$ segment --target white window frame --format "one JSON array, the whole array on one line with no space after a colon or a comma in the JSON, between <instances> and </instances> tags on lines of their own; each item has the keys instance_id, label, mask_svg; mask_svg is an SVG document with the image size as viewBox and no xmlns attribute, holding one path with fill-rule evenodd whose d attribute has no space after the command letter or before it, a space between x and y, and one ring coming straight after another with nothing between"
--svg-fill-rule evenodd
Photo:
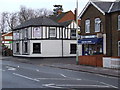
<instances>
[{"instance_id":1,"label":"white window frame","mask_svg":"<svg viewBox=\"0 0 120 90\"><path fill-rule=\"evenodd\" d=\"M118 15L118 30L120 30L120 15Z\"/></svg>"},{"instance_id":2,"label":"white window frame","mask_svg":"<svg viewBox=\"0 0 120 90\"><path fill-rule=\"evenodd\" d=\"M76 38L76 29L73 28L71 29L71 38ZM72 35L75 34L75 36ZM72 31L74 31L72 32ZM73 33L74 32L74 33Z\"/></svg>"},{"instance_id":3,"label":"white window frame","mask_svg":"<svg viewBox=\"0 0 120 90\"><path fill-rule=\"evenodd\" d=\"M41 27L34 27L33 30L33 38L41 38L42 34L42 30ZM37 30L37 31L36 32L36 30Z\"/></svg>"},{"instance_id":4,"label":"white window frame","mask_svg":"<svg viewBox=\"0 0 120 90\"><path fill-rule=\"evenodd\" d=\"M101 24L101 19L99 18L95 18L95 32L100 32L101 27L100 22Z\"/></svg>"},{"instance_id":5,"label":"white window frame","mask_svg":"<svg viewBox=\"0 0 120 90\"><path fill-rule=\"evenodd\" d=\"M119 50L120 46L120 41L118 41L118 56L120 56L120 48Z\"/></svg>"},{"instance_id":6,"label":"white window frame","mask_svg":"<svg viewBox=\"0 0 120 90\"><path fill-rule=\"evenodd\" d=\"M85 21L85 33L90 33L90 20L88 19L86 20Z\"/></svg>"},{"instance_id":7,"label":"white window frame","mask_svg":"<svg viewBox=\"0 0 120 90\"><path fill-rule=\"evenodd\" d=\"M51 28L50 26L49 31L49 37L51 38L55 38L56 36L56 28L54 27ZM51 30L54 30L54 33L51 33ZM53 34L55 35L50 35Z\"/></svg>"}]
</instances>

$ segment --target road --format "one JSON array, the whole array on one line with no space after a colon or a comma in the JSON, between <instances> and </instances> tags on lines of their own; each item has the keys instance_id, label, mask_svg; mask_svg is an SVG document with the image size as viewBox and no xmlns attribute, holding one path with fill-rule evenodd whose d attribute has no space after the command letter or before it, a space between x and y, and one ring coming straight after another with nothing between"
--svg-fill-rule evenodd
<instances>
[{"instance_id":1,"label":"road","mask_svg":"<svg viewBox=\"0 0 120 90\"><path fill-rule=\"evenodd\" d=\"M12 61L4 61L3 59L2 64L2 69L0 69L2 72L2 87L5 88L118 88L118 79L117 77L113 77L101 75L90 73L85 72L75 71L64 69L57 68L45 66L43 65L36 65L25 63L18 62Z\"/></svg>"}]
</instances>

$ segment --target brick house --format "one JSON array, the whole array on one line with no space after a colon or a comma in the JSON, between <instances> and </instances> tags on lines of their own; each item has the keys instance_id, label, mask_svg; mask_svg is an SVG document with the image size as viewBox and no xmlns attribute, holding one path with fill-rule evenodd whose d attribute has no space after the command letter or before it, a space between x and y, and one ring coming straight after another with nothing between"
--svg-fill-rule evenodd
<instances>
[{"instance_id":1,"label":"brick house","mask_svg":"<svg viewBox=\"0 0 120 90\"><path fill-rule=\"evenodd\" d=\"M83 56L85 55L89 55L102 54L108 56L120 56L120 1L118 2L97 2L89 1L84 8L80 14L81 22L81 39L78 41L80 45L82 50L80 54Z\"/></svg>"},{"instance_id":2,"label":"brick house","mask_svg":"<svg viewBox=\"0 0 120 90\"><path fill-rule=\"evenodd\" d=\"M4 45L8 47L8 48L12 50L12 44L13 38L12 37L13 33L11 32L7 33L2 35L2 45Z\"/></svg>"}]
</instances>

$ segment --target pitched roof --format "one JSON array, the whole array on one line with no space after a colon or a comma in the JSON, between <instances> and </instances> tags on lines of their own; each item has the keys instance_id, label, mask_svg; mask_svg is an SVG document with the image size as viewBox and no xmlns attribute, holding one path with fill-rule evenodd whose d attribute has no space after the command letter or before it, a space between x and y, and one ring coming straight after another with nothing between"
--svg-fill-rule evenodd
<instances>
[{"instance_id":1,"label":"pitched roof","mask_svg":"<svg viewBox=\"0 0 120 90\"><path fill-rule=\"evenodd\" d=\"M111 2L99 1L98 2L94 1L89 1L86 5L82 11L79 16L81 17L84 13L88 7L88 6L92 4L95 8L96 8L102 13L103 13L104 16L106 14L104 13L109 13L113 12L120 11L120 1L115 2Z\"/></svg>"},{"instance_id":2,"label":"pitched roof","mask_svg":"<svg viewBox=\"0 0 120 90\"><path fill-rule=\"evenodd\" d=\"M111 12L113 12L120 11L120 1L118 2L114 2L113 9L112 7Z\"/></svg>"},{"instance_id":3,"label":"pitched roof","mask_svg":"<svg viewBox=\"0 0 120 90\"><path fill-rule=\"evenodd\" d=\"M70 21L67 21L60 23L59 24L65 27L69 25L69 23L70 25L73 20L68 20Z\"/></svg>"},{"instance_id":4,"label":"pitched roof","mask_svg":"<svg viewBox=\"0 0 120 90\"><path fill-rule=\"evenodd\" d=\"M69 11L60 13L62 14L51 15L49 18L57 22L58 22L63 18L64 18L65 15L69 13L72 13L74 15L72 11L71 10ZM71 20L73 20L72 17ZM64 20L63 22L65 22ZM69 20L70 20L70 19L69 18Z\"/></svg>"},{"instance_id":5,"label":"pitched roof","mask_svg":"<svg viewBox=\"0 0 120 90\"><path fill-rule=\"evenodd\" d=\"M31 26L61 26L59 24L47 17L40 17L36 18L33 18L29 20L26 21L20 25L18 25L18 26L14 28L14 30L24 28Z\"/></svg>"},{"instance_id":6,"label":"pitched roof","mask_svg":"<svg viewBox=\"0 0 120 90\"><path fill-rule=\"evenodd\" d=\"M105 12L105 13L108 12L111 6L111 4L114 2L93 2L94 4L98 6L101 10Z\"/></svg>"}]
</instances>

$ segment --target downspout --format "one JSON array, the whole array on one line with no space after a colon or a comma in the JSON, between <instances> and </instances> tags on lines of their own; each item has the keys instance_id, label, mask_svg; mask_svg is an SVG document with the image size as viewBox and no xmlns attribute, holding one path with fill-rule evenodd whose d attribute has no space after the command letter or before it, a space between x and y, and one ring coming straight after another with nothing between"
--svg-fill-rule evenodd
<instances>
[{"instance_id":1,"label":"downspout","mask_svg":"<svg viewBox=\"0 0 120 90\"><path fill-rule=\"evenodd\" d=\"M62 29L62 58L63 56L63 27Z\"/></svg>"}]
</instances>

